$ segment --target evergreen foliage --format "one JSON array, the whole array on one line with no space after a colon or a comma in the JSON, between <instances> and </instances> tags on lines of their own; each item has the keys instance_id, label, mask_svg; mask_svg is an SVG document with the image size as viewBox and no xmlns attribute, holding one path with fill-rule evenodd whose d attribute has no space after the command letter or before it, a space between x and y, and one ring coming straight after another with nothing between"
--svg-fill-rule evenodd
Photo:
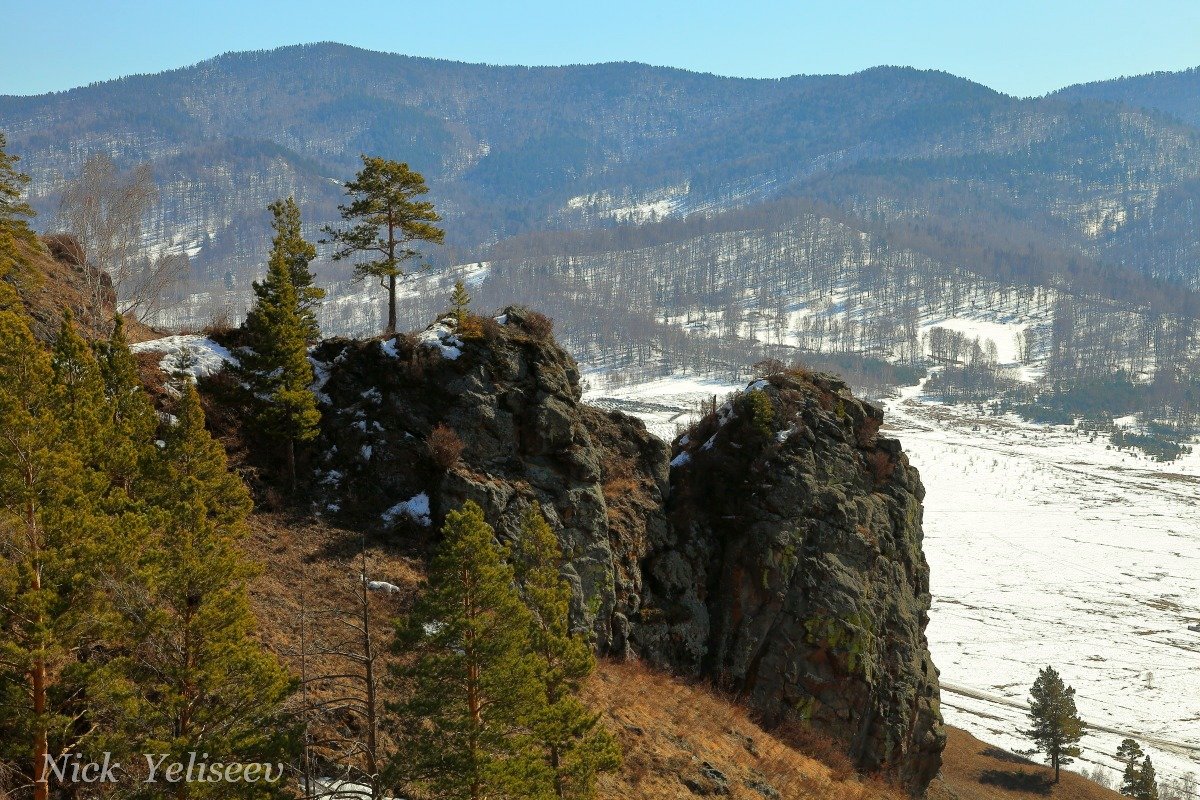
<instances>
[{"instance_id":1,"label":"evergreen foliage","mask_svg":"<svg viewBox=\"0 0 1200 800\"><path fill-rule=\"evenodd\" d=\"M441 218L431 202L417 199L428 192L423 176L409 168L408 164L371 156L362 155L363 167L354 179L345 184L346 194L352 198L350 204L339 206L343 221L350 223L349 227L326 226L324 230L335 245L334 261L363 255L368 259L354 264L355 279L377 278L388 291L388 310L387 333L396 333L396 280L405 274L404 264L421 254L414 246L419 242L441 244L444 240L444 231L435 225Z\"/></svg>"},{"instance_id":2,"label":"evergreen foliage","mask_svg":"<svg viewBox=\"0 0 1200 800\"><path fill-rule=\"evenodd\" d=\"M140 631L132 672L136 690L139 743L145 752L184 754L192 751L214 753L226 760L263 761L278 755L287 737L275 712L291 687L287 674L276 660L250 638L255 625L247 593L247 581L255 572L237 548L246 532L244 521L251 509L250 496L239 478L228 470L224 450L205 429L199 394L188 383L176 411L177 422L169 427L152 474L153 539L145 554L146 588L143 607L135 615ZM230 784L207 790L202 784L186 784L184 797L229 796ZM261 786L237 785L250 797L265 791Z\"/></svg>"},{"instance_id":3,"label":"evergreen foliage","mask_svg":"<svg viewBox=\"0 0 1200 800\"><path fill-rule=\"evenodd\" d=\"M94 406L102 393L97 365L66 321L52 356L33 340L25 317L15 311L3 309L0 313L0 503L0 758L10 761L33 786L34 800L46 800L50 787L45 761L46 754L86 749L114 727L122 712L106 660L94 652L103 640L108 647L116 637L116 615L105 594L109 586L122 576L130 527L103 506L104 477L96 467L99 415Z\"/></svg>"},{"instance_id":4,"label":"evergreen foliage","mask_svg":"<svg viewBox=\"0 0 1200 800\"><path fill-rule=\"evenodd\" d=\"M471 297L463 281L458 279L455 284L451 297L452 306L451 311L455 320L456 333L462 338L468 339L477 338L482 335L482 328L478 319L471 314L470 309Z\"/></svg>"},{"instance_id":5,"label":"evergreen foliage","mask_svg":"<svg viewBox=\"0 0 1200 800\"><path fill-rule=\"evenodd\" d=\"M525 601L531 612L531 641L545 703L539 710L532 727L534 738L550 771L554 797L584 800L595 797L597 772L617 770L621 762L619 745L600 723L600 715L590 712L577 697L583 683L596 667L590 642L581 634L572 632L569 627L570 585L561 577L562 554L556 537L535 502L524 514L520 535L512 555L516 576Z\"/></svg>"},{"instance_id":6,"label":"evergreen foliage","mask_svg":"<svg viewBox=\"0 0 1200 800\"><path fill-rule=\"evenodd\" d=\"M1060 766L1071 763L1080 753L1078 743L1085 731L1085 725L1078 715L1074 700L1074 689L1065 685L1058 673L1048 665L1039 675L1032 687L1029 716L1033 726L1025 732L1034 742L1039 750L1043 751L1055 772L1055 783L1059 782Z\"/></svg>"},{"instance_id":7,"label":"evergreen foliage","mask_svg":"<svg viewBox=\"0 0 1200 800\"><path fill-rule=\"evenodd\" d=\"M158 420L139 382L119 319L110 340L92 349L79 335L67 314L50 349L34 340L23 310L0 307L0 781L9 773L41 800L55 792L45 757L74 752L89 760L107 751L136 765L144 752L184 754L194 749L244 761L269 760L287 741L276 712L290 685L286 672L255 643L246 587L252 569L237 547L251 503L242 482L228 470L223 449L205 430L198 394L188 383L175 424L166 431L161 449L153 444ZM260 784L222 784L219 791L194 782L172 789L180 797L260 797L277 790ZM160 787L145 796L162 796Z\"/></svg>"},{"instance_id":8,"label":"evergreen foliage","mask_svg":"<svg viewBox=\"0 0 1200 800\"><path fill-rule=\"evenodd\" d=\"M1139 800L1158 800L1159 794L1156 772L1149 756L1144 753L1139 745L1133 739L1124 739L1117 752L1117 757L1125 763L1120 792L1124 795Z\"/></svg>"},{"instance_id":9,"label":"evergreen foliage","mask_svg":"<svg viewBox=\"0 0 1200 800\"><path fill-rule=\"evenodd\" d=\"M317 308L325 296L325 290L315 285L310 265L317 255L316 247L302 236L300 209L293 196L273 202L268 208L272 215L272 227L275 233L272 241L273 253L280 253L286 263L290 278L296 293L298 312L302 322L306 344L313 344L320 339L320 329L316 314ZM254 289L256 296L261 299L266 288L256 283Z\"/></svg>"},{"instance_id":10,"label":"evergreen foliage","mask_svg":"<svg viewBox=\"0 0 1200 800\"><path fill-rule=\"evenodd\" d=\"M400 700L389 707L395 718L400 745L391 767L404 789L437 798L479 800L486 798L549 798L550 777L530 731L544 705L538 660L530 653L531 614L515 590L513 574L479 506L469 501L462 509L448 513L443 530L444 539L431 563L426 593L398 627L397 650L408 657L393 673Z\"/></svg>"},{"instance_id":11,"label":"evergreen foliage","mask_svg":"<svg viewBox=\"0 0 1200 800\"><path fill-rule=\"evenodd\" d=\"M22 173L15 167L20 157L6 152L7 142L5 135L0 131L0 281L10 280L22 273L25 264L18 247L18 242L32 243L34 236L26 221L34 215L34 211L22 197L24 188L29 182L29 176ZM0 285L0 301L11 302L14 298L10 288Z\"/></svg>"},{"instance_id":12,"label":"evergreen foliage","mask_svg":"<svg viewBox=\"0 0 1200 800\"><path fill-rule=\"evenodd\" d=\"M296 482L296 444L316 438L320 416L315 396L310 387L313 381L313 370L307 354L307 343L318 335L313 304L317 300L307 268L309 245L299 235L299 216L290 212L296 207L285 202L271 206L277 217L277 233L265 280L254 284L256 300L245 321L246 346L239 351L239 364L235 371L249 389L251 405L263 431L283 443L290 487L294 490ZM309 283L301 292L293 281L296 274Z\"/></svg>"},{"instance_id":13,"label":"evergreen foliage","mask_svg":"<svg viewBox=\"0 0 1200 800\"><path fill-rule=\"evenodd\" d=\"M25 219L34 216L34 212L30 205L22 197L24 188L30 181L29 176L20 172L16 167L19 157L6 152L7 142L5 135L0 132L0 230L27 230Z\"/></svg>"}]
</instances>

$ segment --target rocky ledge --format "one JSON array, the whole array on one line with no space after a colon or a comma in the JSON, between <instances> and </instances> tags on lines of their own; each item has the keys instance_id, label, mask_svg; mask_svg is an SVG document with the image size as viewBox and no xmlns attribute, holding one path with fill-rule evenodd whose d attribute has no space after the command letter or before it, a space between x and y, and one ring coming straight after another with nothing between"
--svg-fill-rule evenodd
<instances>
[{"instance_id":1,"label":"rocky ledge","mask_svg":"<svg viewBox=\"0 0 1200 800\"><path fill-rule=\"evenodd\" d=\"M660 666L709 679L747 700L769 725L808 725L841 741L864 771L888 773L918 795L938 771L944 739L938 705L938 681L924 635L930 599L921 528L923 487L896 440L878 436L883 411L854 397L838 378L796 371L770 375L707 414L669 448L632 417L582 404L578 366L549 335L548 319L514 306L495 319L475 319L469 335L445 319L420 334L370 340L327 340L314 351L324 415L314 496L320 511L386 536L430 536L445 512L470 498L481 505L502 540L515 536L523 510L538 501L569 557L563 572L574 588L573 621L593 634L598 651L614 657L640 657Z\"/></svg>"}]
</instances>

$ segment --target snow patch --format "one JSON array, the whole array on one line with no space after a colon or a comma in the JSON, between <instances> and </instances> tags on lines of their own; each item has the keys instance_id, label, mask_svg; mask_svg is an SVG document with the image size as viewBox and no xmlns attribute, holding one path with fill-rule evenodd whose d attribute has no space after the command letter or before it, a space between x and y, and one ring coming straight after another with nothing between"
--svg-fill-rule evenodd
<instances>
[{"instance_id":1,"label":"snow patch","mask_svg":"<svg viewBox=\"0 0 1200 800\"><path fill-rule=\"evenodd\" d=\"M449 360L456 360L462 353L462 341L444 320L431 326L418 335L418 342L423 346L438 349L443 357Z\"/></svg>"},{"instance_id":2,"label":"snow patch","mask_svg":"<svg viewBox=\"0 0 1200 800\"><path fill-rule=\"evenodd\" d=\"M405 517L409 518L418 524L427 527L432 525L429 496L425 493L421 493L409 499L396 504L383 513L381 517L385 524L390 525Z\"/></svg>"},{"instance_id":3,"label":"snow patch","mask_svg":"<svg viewBox=\"0 0 1200 800\"><path fill-rule=\"evenodd\" d=\"M184 373L194 381L217 373L227 364L237 364L237 359L224 347L204 336L198 335L176 335L131 345L130 350L134 353L152 352L165 354L159 363L160 369L170 374Z\"/></svg>"}]
</instances>

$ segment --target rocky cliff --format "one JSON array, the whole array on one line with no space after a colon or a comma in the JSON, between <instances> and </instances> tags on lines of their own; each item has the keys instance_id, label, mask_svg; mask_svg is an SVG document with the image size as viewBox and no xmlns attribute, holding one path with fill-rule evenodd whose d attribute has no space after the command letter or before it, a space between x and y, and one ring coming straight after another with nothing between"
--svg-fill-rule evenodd
<instances>
[{"instance_id":1,"label":"rocky cliff","mask_svg":"<svg viewBox=\"0 0 1200 800\"><path fill-rule=\"evenodd\" d=\"M769 376L703 418L670 449L635 418L582 405L578 366L550 337L547 319L512 307L495 320L479 320L473 337L461 336L447 319L419 334L372 340L328 340L314 351L324 415L313 498L321 512L387 537L430 536L446 511L469 499L479 503L503 540L515 535L523 509L538 501L569 557L564 573L575 589L574 622L594 634L598 650L705 677L746 698L769 725L809 724L841 741L862 770L888 773L919 794L937 771L944 739L938 707L938 681L924 638L929 603L928 570L921 548L921 482L895 440L877 437L882 411L856 399L834 378L797 372Z\"/></svg>"}]
</instances>

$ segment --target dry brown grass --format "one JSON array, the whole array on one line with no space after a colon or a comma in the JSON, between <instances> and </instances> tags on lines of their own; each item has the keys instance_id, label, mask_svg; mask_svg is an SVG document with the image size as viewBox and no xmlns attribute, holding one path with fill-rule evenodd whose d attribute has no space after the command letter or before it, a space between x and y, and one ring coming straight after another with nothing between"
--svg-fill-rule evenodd
<instances>
[{"instance_id":1,"label":"dry brown grass","mask_svg":"<svg viewBox=\"0 0 1200 800\"><path fill-rule=\"evenodd\" d=\"M361 535L332 526L318 519L259 511L250 518L250 534L243 547L263 569L251 584L251 600L259 623L258 637L298 678L301 672L300 649L301 619L308 619L305 636L308 641L307 672L313 679L310 698L314 703L331 702L333 698L361 694L361 684L323 677L344 673L354 665L327 652L330 644L347 638L350 631L335 620L345 618L334 610L355 615L360 612ZM366 548L369 578L397 585L399 593L369 592L372 633L377 647L383 652L378 666L382 675L395 658L387 651L396 617L408 610L425 575L420 555L368 538ZM314 717L314 738L321 742L363 729L361 715L336 702ZM345 744L317 747L319 755L333 757ZM300 698L297 693L285 707L298 713ZM386 751L391 745L386 730L381 731L381 744ZM360 651L356 640L346 648Z\"/></svg>"},{"instance_id":2,"label":"dry brown grass","mask_svg":"<svg viewBox=\"0 0 1200 800\"><path fill-rule=\"evenodd\" d=\"M602 663L586 689L585 700L604 715L606 725L622 743L625 764L619 773L602 776L599 795L602 800L681 800L718 789L714 775L723 776L727 793L719 794L734 800L762 800L773 797L788 800L900 800L905 795L893 787L856 777L853 772L821 763L754 724L744 707L720 697L713 691L652 670L639 663Z\"/></svg>"},{"instance_id":3,"label":"dry brown grass","mask_svg":"<svg viewBox=\"0 0 1200 800\"><path fill-rule=\"evenodd\" d=\"M1048 767L1008 753L979 740L962 730L947 727L948 737L941 774L932 784L928 793L929 800L1041 800L1048 797L1054 800L1120 800L1121 795L1067 771L1062 771L1060 783L1056 785L1050 783L1053 777L1052 770Z\"/></svg>"}]
</instances>

